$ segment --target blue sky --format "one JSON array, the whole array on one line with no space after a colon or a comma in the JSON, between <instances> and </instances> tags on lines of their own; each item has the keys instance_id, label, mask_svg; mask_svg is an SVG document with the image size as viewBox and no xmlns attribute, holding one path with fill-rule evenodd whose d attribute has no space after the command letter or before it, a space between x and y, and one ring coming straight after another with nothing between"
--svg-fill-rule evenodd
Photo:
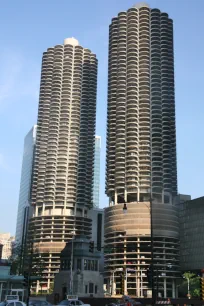
<instances>
[{"instance_id":1,"label":"blue sky","mask_svg":"<svg viewBox=\"0 0 204 306\"><path fill-rule=\"evenodd\" d=\"M108 27L112 17L117 15L119 11L126 10L138 1L131 0L105 0L101 1L93 0L41 0L29 1L25 0L13 1L2 0L0 14L0 68L0 178L0 231L15 233L16 218L24 137L31 127L37 120L38 97L42 54L48 47L63 43L63 39L67 37L76 37L82 46L87 47L96 53L99 61L98 78L97 123L96 133L102 137L100 207L107 206L107 199L104 193L105 161L105 142L106 120L107 84ZM204 146L204 79L203 75L204 69L204 38L203 34L204 24L203 14L204 10L204 0L150 0L148 2L152 8L156 7L168 13L174 21L176 96L177 142L178 180L179 193L191 194L193 198L204 195L204 160L203 156Z\"/></svg>"}]
</instances>

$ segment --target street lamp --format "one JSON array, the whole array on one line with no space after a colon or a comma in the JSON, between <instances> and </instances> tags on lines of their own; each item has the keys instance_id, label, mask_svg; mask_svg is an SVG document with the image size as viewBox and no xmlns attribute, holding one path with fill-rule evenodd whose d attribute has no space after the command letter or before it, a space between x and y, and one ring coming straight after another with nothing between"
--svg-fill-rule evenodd
<instances>
[{"instance_id":1,"label":"street lamp","mask_svg":"<svg viewBox=\"0 0 204 306\"><path fill-rule=\"evenodd\" d=\"M131 272L135 272L136 274L137 270L136 269L128 268L126 268L125 273L126 287L126 291L125 289L124 295L128 295L127 281L128 275L128 271Z\"/></svg>"},{"instance_id":2,"label":"street lamp","mask_svg":"<svg viewBox=\"0 0 204 306\"><path fill-rule=\"evenodd\" d=\"M70 232L70 234L72 234L71 249L71 257L70 272L70 294L73 294L73 244L75 233L75 229L74 227L73 231Z\"/></svg>"},{"instance_id":3,"label":"street lamp","mask_svg":"<svg viewBox=\"0 0 204 306\"><path fill-rule=\"evenodd\" d=\"M143 297L143 270L141 266L140 273L140 277L141 291L141 297Z\"/></svg>"},{"instance_id":4,"label":"street lamp","mask_svg":"<svg viewBox=\"0 0 204 306\"><path fill-rule=\"evenodd\" d=\"M115 272L119 271L123 271L123 268L117 268L111 272L113 273L112 276L112 289L111 292L112 290L112 295L115 295Z\"/></svg>"},{"instance_id":5,"label":"street lamp","mask_svg":"<svg viewBox=\"0 0 204 306\"><path fill-rule=\"evenodd\" d=\"M189 300L190 298L190 278L184 275L183 274L183 278L187 280L188 288L188 294L187 295Z\"/></svg>"}]
</instances>

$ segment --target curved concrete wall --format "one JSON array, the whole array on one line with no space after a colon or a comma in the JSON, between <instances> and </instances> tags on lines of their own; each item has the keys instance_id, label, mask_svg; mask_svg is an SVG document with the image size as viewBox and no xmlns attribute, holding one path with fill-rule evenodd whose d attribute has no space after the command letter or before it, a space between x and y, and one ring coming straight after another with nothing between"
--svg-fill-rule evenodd
<instances>
[{"instance_id":1,"label":"curved concrete wall","mask_svg":"<svg viewBox=\"0 0 204 306\"><path fill-rule=\"evenodd\" d=\"M105 235L111 234L115 232L120 232L124 231L128 235L146 235L150 236L150 207L148 201L143 203L128 203L128 209L126 214L123 213L123 204L119 204L105 209Z\"/></svg>"},{"instance_id":2,"label":"curved concrete wall","mask_svg":"<svg viewBox=\"0 0 204 306\"><path fill-rule=\"evenodd\" d=\"M153 204L153 235L155 236L159 236L170 237L179 239L179 228L178 211L176 207L170 204Z\"/></svg>"},{"instance_id":3,"label":"curved concrete wall","mask_svg":"<svg viewBox=\"0 0 204 306\"><path fill-rule=\"evenodd\" d=\"M127 204L127 211L125 215L123 212L123 204L119 204L105 209L105 247L108 251L105 255L105 278L109 284L111 284L114 272L115 286L114 293L122 294L127 291L132 295L141 296L141 289L146 293L149 288L146 272L152 261L151 227L150 202L133 202ZM153 245L154 267L155 287L157 281L159 290L163 291L164 281L166 288L171 291L175 279L180 277L179 266L179 230L178 213L176 207L169 204L157 204L153 203ZM127 279L125 282L125 292L121 286L121 270L127 272Z\"/></svg>"},{"instance_id":4,"label":"curved concrete wall","mask_svg":"<svg viewBox=\"0 0 204 306\"><path fill-rule=\"evenodd\" d=\"M134 203L127 203L127 212L125 215L123 212L123 204L119 204L105 209L105 235L115 232L125 231L127 235L151 235L150 224L150 202L136 202ZM179 238L179 229L178 212L177 207L169 204L155 204L154 202L152 211L153 215L153 232L154 236L161 236L168 237Z\"/></svg>"}]
</instances>

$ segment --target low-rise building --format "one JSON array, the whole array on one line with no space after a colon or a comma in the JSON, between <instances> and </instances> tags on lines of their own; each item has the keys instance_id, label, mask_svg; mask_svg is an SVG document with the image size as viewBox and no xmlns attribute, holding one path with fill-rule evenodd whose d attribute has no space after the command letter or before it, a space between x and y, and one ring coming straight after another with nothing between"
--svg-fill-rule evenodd
<instances>
[{"instance_id":1,"label":"low-rise building","mask_svg":"<svg viewBox=\"0 0 204 306\"><path fill-rule=\"evenodd\" d=\"M63 250L62 250L60 258L61 265L60 266L60 271L55 278L54 291L55 297L57 294L60 300L66 297L66 295L71 294L77 295L80 297L87 297L91 296L96 297L103 297L103 274L99 270L99 261L101 256L101 252L97 251L95 247L93 247L93 254L90 250L90 240L83 235L79 235L81 236L76 236L73 240L68 242Z\"/></svg>"},{"instance_id":2,"label":"low-rise building","mask_svg":"<svg viewBox=\"0 0 204 306\"><path fill-rule=\"evenodd\" d=\"M2 254L1 258L4 259L9 259L9 258L12 254L13 247L14 247L15 238L13 235L12 237L10 233L0 233L0 244L4 245L3 246L2 249Z\"/></svg>"},{"instance_id":3,"label":"low-rise building","mask_svg":"<svg viewBox=\"0 0 204 306\"><path fill-rule=\"evenodd\" d=\"M88 216L92 221L91 240L94 241L94 245L95 245L97 250L101 252L101 256L99 262L99 271L102 272L104 271L104 209L96 208L92 208L92 209L88 211Z\"/></svg>"},{"instance_id":4,"label":"low-rise building","mask_svg":"<svg viewBox=\"0 0 204 306\"><path fill-rule=\"evenodd\" d=\"M11 275L10 271L10 267L7 262L6 260L0 260L0 302L4 300L6 295L10 294L14 294L19 295L19 299L22 300L24 300L25 293L25 289L23 287L23 276L15 275Z\"/></svg>"},{"instance_id":5,"label":"low-rise building","mask_svg":"<svg viewBox=\"0 0 204 306\"><path fill-rule=\"evenodd\" d=\"M0 261L2 258L3 246L4 245L0 243Z\"/></svg>"}]
</instances>

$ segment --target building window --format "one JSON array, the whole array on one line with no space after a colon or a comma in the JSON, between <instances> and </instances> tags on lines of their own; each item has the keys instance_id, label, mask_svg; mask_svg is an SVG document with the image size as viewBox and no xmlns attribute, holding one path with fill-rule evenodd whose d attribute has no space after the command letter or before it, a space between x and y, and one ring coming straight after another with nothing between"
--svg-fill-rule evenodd
<instances>
[{"instance_id":1,"label":"building window","mask_svg":"<svg viewBox=\"0 0 204 306\"><path fill-rule=\"evenodd\" d=\"M94 270L97 271L98 271L98 261L96 259L94 262Z\"/></svg>"},{"instance_id":2,"label":"building window","mask_svg":"<svg viewBox=\"0 0 204 306\"><path fill-rule=\"evenodd\" d=\"M97 294L97 285L95 285L95 294Z\"/></svg>"},{"instance_id":3,"label":"building window","mask_svg":"<svg viewBox=\"0 0 204 306\"><path fill-rule=\"evenodd\" d=\"M41 216L42 214L42 208L39 208L38 211L38 216Z\"/></svg>"},{"instance_id":4,"label":"building window","mask_svg":"<svg viewBox=\"0 0 204 306\"><path fill-rule=\"evenodd\" d=\"M97 219L97 250L100 251L101 251L102 237L102 214L98 214Z\"/></svg>"},{"instance_id":5,"label":"building window","mask_svg":"<svg viewBox=\"0 0 204 306\"><path fill-rule=\"evenodd\" d=\"M84 270L87 270L88 269L87 265L87 261L88 260L84 259Z\"/></svg>"},{"instance_id":6,"label":"building window","mask_svg":"<svg viewBox=\"0 0 204 306\"><path fill-rule=\"evenodd\" d=\"M88 291L88 285L85 285L85 292L87 295Z\"/></svg>"},{"instance_id":7,"label":"building window","mask_svg":"<svg viewBox=\"0 0 204 306\"><path fill-rule=\"evenodd\" d=\"M92 260L90 262L90 270L93 271L94 271L94 262L96 261Z\"/></svg>"},{"instance_id":8,"label":"building window","mask_svg":"<svg viewBox=\"0 0 204 306\"><path fill-rule=\"evenodd\" d=\"M94 271L98 271L98 261L96 260L90 260L84 259L84 270ZM80 269L81 264L80 261L79 263L80 259L77 259L77 269Z\"/></svg>"},{"instance_id":9,"label":"building window","mask_svg":"<svg viewBox=\"0 0 204 306\"><path fill-rule=\"evenodd\" d=\"M70 268L70 260L62 260L61 265L61 270L69 270Z\"/></svg>"},{"instance_id":10,"label":"building window","mask_svg":"<svg viewBox=\"0 0 204 306\"><path fill-rule=\"evenodd\" d=\"M80 270L81 270L81 259L77 259L77 269Z\"/></svg>"},{"instance_id":11,"label":"building window","mask_svg":"<svg viewBox=\"0 0 204 306\"><path fill-rule=\"evenodd\" d=\"M94 288L94 284L93 283L89 283L89 293L91 294L95 293L93 292Z\"/></svg>"}]
</instances>

